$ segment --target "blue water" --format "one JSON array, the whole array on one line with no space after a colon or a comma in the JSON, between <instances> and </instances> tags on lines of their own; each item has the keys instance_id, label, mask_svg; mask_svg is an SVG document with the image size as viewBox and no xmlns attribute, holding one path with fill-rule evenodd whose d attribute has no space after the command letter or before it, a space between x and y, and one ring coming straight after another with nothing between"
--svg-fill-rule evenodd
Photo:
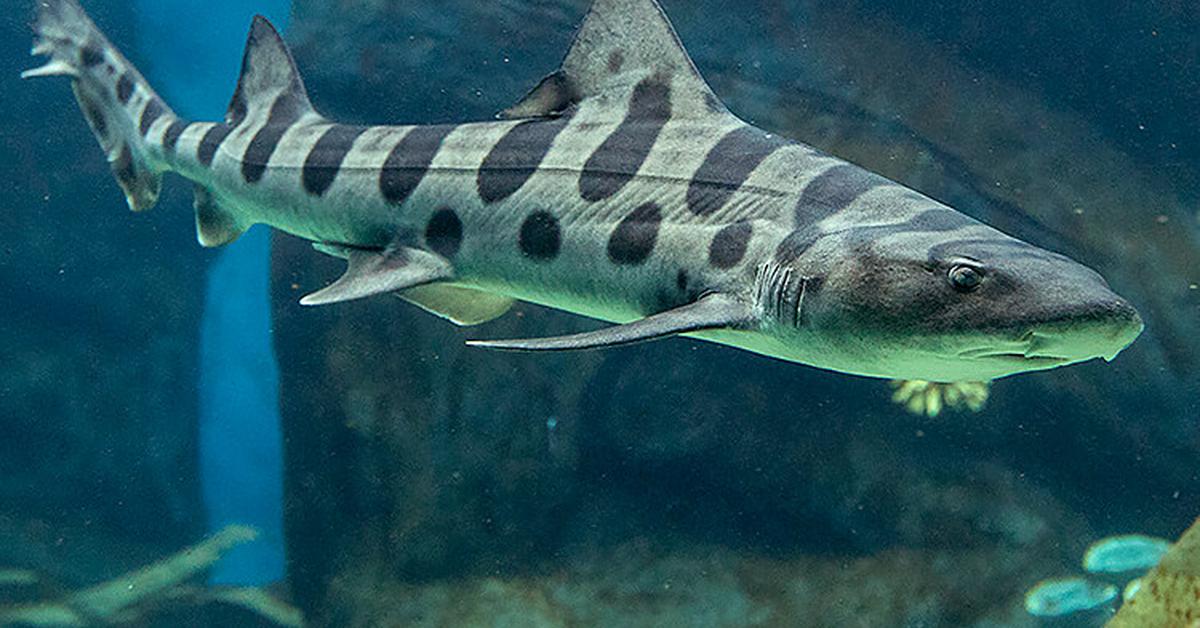
<instances>
[{"instance_id":1,"label":"blue water","mask_svg":"<svg viewBox=\"0 0 1200 628\"><path fill-rule=\"evenodd\" d=\"M609 352L547 356L495 354L463 348L463 340L563 333L591 327L573 317L523 304L497 322L464 331L388 297L322 308L300 308L297 298L337 277L341 264L258 227L218 252L195 245L190 188L170 176L158 208L131 216L63 81L19 82L16 73L30 65L24 7L0 18L3 29L0 177L0 287L5 297L0 402L0 576L18 569L37 585L0 583L0 618L12 604L36 607L175 554L237 523L258 532L187 579L196 589L135 603L118 625L276 625L265 613L202 597L235 586L258 587L320 626L574 626L1046 626L1028 608L1086 606L1057 625L1100 625L1116 608L1118 592L1079 566L1090 542L1125 533L1174 540L1200 515L1200 131L1193 122L1200 97L1200 13L1177 3L963 3L766 1L662 1L702 73L738 116L890 176L1031 242L1071 255L1097 269L1141 310L1147 332L1118 359L997 381L982 408L951 407L933 417L904 410L887 383L830 373L679 338ZM234 87L249 17L262 12L285 32L319 111L348 123L427 123L490 119L559 63L586 0L348 2L289 0L83 0L90 14L179 113L193 119L220 119ZM1024 594L1046 578L1074 578L1044 591L1082 591L1083 599L1027 601Z\"/></svg>"},{"instance_id":2,"label":"blue water","mask_svg":"<svg viewBox=\"0 0 1200 628\"><path fill-rule=\"evenodd\" d=\"M199 477L209 530L215 532L232 523L255 526L261 535L258 541L236 548L213 568L210 580L217 584L265 585L283 578L282 457L278 402L278 369L271 344L269 300L267 287L270 237L265 228L256 228L222 253L209 270L200 332L198 441ZM143 58L155 60L147 77L185 119L210 120L223 118L230 84L236 84L245 26L254 13L264 14L285 29L290 7L286 2L259 2L252 7L241 1L218 3L183 0L137 4L138 32L143 34L137 53ZM196 26L180 32L177 27L182 21Z\"/></svg>"}]
</instances>

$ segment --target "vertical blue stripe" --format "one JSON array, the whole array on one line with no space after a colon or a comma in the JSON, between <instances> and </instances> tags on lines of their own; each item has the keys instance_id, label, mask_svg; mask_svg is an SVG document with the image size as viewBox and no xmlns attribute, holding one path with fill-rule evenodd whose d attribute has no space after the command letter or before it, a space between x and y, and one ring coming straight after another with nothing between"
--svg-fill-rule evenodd
<instances>
[{"instance_id":1,"label":"vertical blue stripe","mask_svg":"<svg viewBox=\"0 0 1200 628\"><path fill-rule=\"evenodd\" d=\"M260 531L259 541L236 548L213 569L210 580L219 584L259 585L281 580L284 574L282 491L283 464L278 401L278 370L272 347L268 283L270 248L269 232L257 227L222 251L209 273L200 338L199 412L199 478L211 531L230 523L250 524ZM177 112L186 118L202 120L221 119L236 83L247 29L254 13L262 13L282 29L290 12L290 0L137 0L136 11L144 72Z\"/></svg>"}]
</instances>

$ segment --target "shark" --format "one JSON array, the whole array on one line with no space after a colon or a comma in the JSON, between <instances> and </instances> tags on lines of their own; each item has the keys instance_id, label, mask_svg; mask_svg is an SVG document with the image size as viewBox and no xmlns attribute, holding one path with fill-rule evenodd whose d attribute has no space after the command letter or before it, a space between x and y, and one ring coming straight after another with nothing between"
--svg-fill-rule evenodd
<instances>
[{"instance_id":1,"label":"shark","mask_svg":"<svg viewBox=\"0 0 1200 628\"><path fill-rule=\"evenodd\" d=\"M34 53L50 59L23 77L65 76L132 210L141 212L156 204L164 173L175 173L194 183L197 238L204 247L227 244L256 223L311 241L318 251L347 260L344 275L300 300L304 305L325 305L390 293L461 326L497 319L520 300L612 323L598 329L563 336L468 341L476 347L523 351L559 351L610 347L676 336L692 337L792 362L855 375L935 382L984 381L1101 358L1111 360L1138 337L1144 327L1137 311L1088 266L1003 233L913 189L798 141L752 126L732 113L701 76L656 0L594 0L559 68L493 120L431 125L346 125L327 119L313 107L286 43L264 17L253 19L237 85L223 121L189 121L178 116L92 22L76 0L37 0Z\"/></svg>"}]
</instances>

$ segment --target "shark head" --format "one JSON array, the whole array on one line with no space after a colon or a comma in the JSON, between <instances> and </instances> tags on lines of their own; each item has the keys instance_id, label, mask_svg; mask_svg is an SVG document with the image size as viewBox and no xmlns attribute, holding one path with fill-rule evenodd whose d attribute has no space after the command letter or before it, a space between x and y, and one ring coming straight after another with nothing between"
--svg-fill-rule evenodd
<instances>
[{"instance_id":1,"label":"shark head","mask_svg":"<svg viewBox=\"0 0 1200 628\"><path fill-rule=\"evenodd\" d=\"M903 223L852 228L828 235L829 244L794 268L795 277L804 277L793 301L798 305L797 341L818 349L804 361L842 371L885 377L939 381L985 381L1018 373L1053 368L1097 358L1111 360L1140 334L1144 325L1133 305L1115 293L1097 272L1067 257L1020 241L947 208L924 213ZM822 272L811 272L815 263Z\"/></svg>"}]
</instances>

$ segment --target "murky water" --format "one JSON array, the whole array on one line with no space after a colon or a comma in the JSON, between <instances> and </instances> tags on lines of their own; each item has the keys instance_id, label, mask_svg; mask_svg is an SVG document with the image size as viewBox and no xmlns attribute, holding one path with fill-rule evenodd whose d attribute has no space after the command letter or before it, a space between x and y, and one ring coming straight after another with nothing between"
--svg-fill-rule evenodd
<instances>
[{"instance_id":1,"label":"murky water","mask_svg":"<svg viewBox=\"0 0 1200 628\"><path fill-rule=\"evenodd\" d=\"M196 246L191 186L170 176L154 212L131 214L63 79L23 81L33 2L2 17L1 193L0 287L5 296L0 402L0 621L16 625L645 626L989 626L1102 625L1124 604L1174 604L1126 587L1154 567L1187 591L1200 577L1195 560L1161 554L1199 516L1200 387L1200 128L1193 122L1200 100L1200 11L1181 3L958 3L663 0L664 8L699 69L731 111L751 123L874 170L1028 242L1068 255L1094 268L1138 308L1147 329L1119 358L952 388L858 378L679 337L606 351L559 354L493 353L464 346L465 339L561 335L596 328L592 321L528 304L479 327L459 328L392 297L304 309L296 301L336 278L343 265L294 238L257 230L223 250ZM250 16L263 12L284 31L315 106L331 119L354 124L422 124L490 120L559 64L589 3L585 0L427 0L85 2L98 24L181 116L219 120L233 91ZM1160 625L1151 611L1120 625Z\"/></svg>"}]
</instances>

